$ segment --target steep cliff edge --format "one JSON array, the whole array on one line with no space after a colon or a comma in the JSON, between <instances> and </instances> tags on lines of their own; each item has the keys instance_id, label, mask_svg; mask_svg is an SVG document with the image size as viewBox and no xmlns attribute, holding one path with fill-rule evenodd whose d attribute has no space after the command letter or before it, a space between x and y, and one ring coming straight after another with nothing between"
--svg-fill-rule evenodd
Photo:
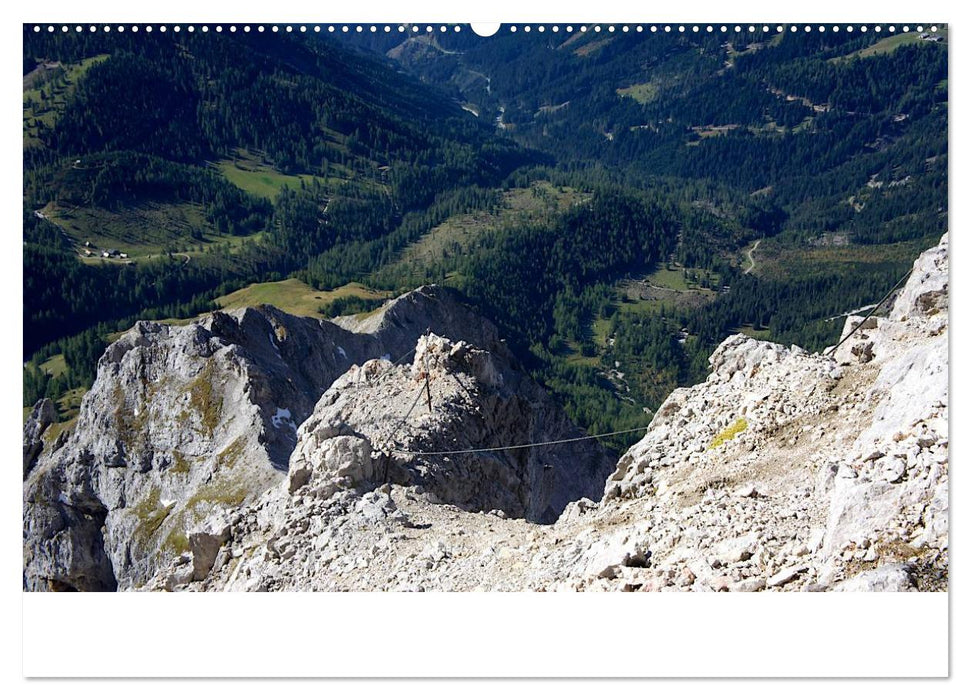
<instances>
[{"instance_id":1,"label":"steep cliff edge","mask_svg":"<svg viewBox=\"0 0 971 700\"><path fill-rule=\"evenodd\" d=\"M594 441L559 442L583 437L540 387L498 355L432 334L421 337L411 366L392 366L388 361L372 360L340 377L322 397L311 417L300 427L287 481L269 490L252 505L219 513L189 535L191 552L164 571L149 585L163 589L246 590L329 590L407 587L415 554L406 543L435 548L441 532L428 521L457 514L470 519L470 534L496 520L520 523L523 528L553 522L569 502L580 497L599 498L614 463ZM430 516L413 519L396 504L399 499L424 504ZM350 584L356 573L375 575ZM530 448L489 449L530 444Z\"/></svg>"},{"instance_id":2,"label":"steep cliff edge","mask_svg":"<svg viewBox=\"0 0 971 700\"><path fill-rule=\"evenodd\" d=\"M99 363L97 380L83 402L76 425L69 438L47 447L41 439L47 406L39 406L24 435L24 587L29 590L103 590L137 588L151 578L160 565L190 550L189 533L212 513L245 505L285 479L291 454L298 443L298 427L312 414L319 399L338 377L371 359L382 367L414 350L419 337L428 330L476 345L504 366L507 381L518 373L494 326L465 306L454 292L427 286L394 300L369 317L366 330L357 333L330 322L291 316L269 306L215 314L183 327L141 322L108 348Z\"/></svg>"},{"instance_id":3,"label":"steep cliff edge","mask_svg":"<svg viewBox=\"0 0 971 700\"><path fill-rule=\"evenodd\" d=\"M604 502L564 528L589 527L577 536L572 554L547 565L565 568L562 578L582 587L651 590L936 590L947 587L948 562L948 243L946 234L940 245L921 254L887 318L871 318L830 357L737 336L726 339L711 357L712 373L705 383L673 392L660 409L647 435L624 456L606 485ZM850 317L841 337L845 337L864 319Z\"/></svg>"},{"instance_id":4,"label":"steep cliff edge","mask_svg":"<svg viewBox=\"0 0 971 700\"><path fill-rule=\"evenodd\" d=\"M395 369L387 389L375 389L371 408L363 411L341 394L357 380L352 372L336 382L301 429L301 443L291 462L290 483L271 490L256 504L229 512L200 528L192 554L158 575L149 587L173 590L613 590L625 591L940 590L947 587L948 553L947 238L921 256L887 318L870 320L830 357L733 335L711 356L712 373L704 383L672 392L642 440L620 459L601 499L585 498L572 503L552 526L473 509L459 497L443 504L435 484L448 474L447 462L425 465L421 457L397 454L390 462L391 483L384 483L371 449L393 433L382 410L404 411L421 385L422 364ZM436 378L436 400L454 420L425 425L422 414L410 421L404 446L415 453L434 444L474 445L476 417L461 407L462 392ZM426 338L423 351L448 359L454 347L439 338ZM480 383L488 371L455 376ZM843 336L863 319L849 318ZM384 369L375 365L362 370L369 377Z\"/></svg>"},{"instance_id":5,"label":"steep cliff edge","mask_svg":"<svg viewBox=\"0 0 971 700\"><path fill-rule=\"evenodd\" d=\"M712 371L706 382L671 393L642 439L614 465L593 441L569 442L581 436L540 388L522 373L491 327L432 288L405 295L371 318L324 325L266 310L249 310L180 329L140 326L107 352L74 436L42 451L25 480L25 587L65 589L138 588L153 590L342 590L895 591L947 589L948 570L948 237L920 256L887 317L869 319L833 353L814 354L738 335L726 339L710 357ZM193 409L187 385L205 371L219 372L214 429L208 432L204 411ZM171 476L175 448L191 456L186 474ZM157 387L141 430L124 431L145 412L151 387ZM38 442L35 428L25 432L25 459ZM408 364L392 364L387 358L412 351ZM296 343L287 349L273 318ZM227 500L225 484L247 487ZM863 320L848 318L844 338Z\"/></svg>"}]
</instances>

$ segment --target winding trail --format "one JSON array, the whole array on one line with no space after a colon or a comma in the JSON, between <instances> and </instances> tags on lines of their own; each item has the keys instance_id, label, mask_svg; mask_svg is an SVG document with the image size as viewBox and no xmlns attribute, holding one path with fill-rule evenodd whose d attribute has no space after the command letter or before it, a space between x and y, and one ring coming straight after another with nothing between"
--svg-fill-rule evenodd
<instances>
[{"instance_id":1,"label":"winding trail","mask_svg":"<svg viewBox=\"0 0 971 700\"><path fill-rule=\"evenodd\" d=\"M839 315L824 319L824 321L829 322L850 316L859 315L860 313L867 312L873 309L878 304L869 304L846 312Z\"/></svg>"},{"instance_id":2,"label":"winding trail","mask_svg":"<svg viewBox=\"0 0 971 700\"><path fill-rule=\"evenodd\" d=\"M751 249L745 252L749 261L749 265L743 272L743 274L750 274L755 266L755 262L753 254L758 247L762 240L760 239L755 242Z\"/></svg>"}]
</instances>

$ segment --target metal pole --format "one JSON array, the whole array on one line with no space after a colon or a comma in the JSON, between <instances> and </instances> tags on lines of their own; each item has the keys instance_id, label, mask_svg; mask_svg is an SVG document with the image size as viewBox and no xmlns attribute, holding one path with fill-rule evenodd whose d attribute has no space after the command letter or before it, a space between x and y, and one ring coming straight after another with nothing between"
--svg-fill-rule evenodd
<instances>
[{"instance_id":1,"label":"metal pole","mask_svg":"<svg viewBox=\"0 0 971 700\"><path fill-rule=\"evenodd\" d=\"M429 378L429 371L427 355L427 349L424 357L425 379L425 389L427 401L428 409L429 413L432 413L432 407L430 391Z\"/></svg>"}]
</instances>

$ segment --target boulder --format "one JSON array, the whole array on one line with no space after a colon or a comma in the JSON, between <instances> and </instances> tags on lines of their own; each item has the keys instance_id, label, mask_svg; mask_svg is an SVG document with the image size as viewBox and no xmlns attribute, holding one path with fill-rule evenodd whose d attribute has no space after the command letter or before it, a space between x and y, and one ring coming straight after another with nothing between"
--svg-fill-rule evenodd
<instances>
[{"instance_id":1,"label":"boulder","mask_svg":"<svg viewBox=\"0 0 971 700\"><path fill-rule=\"evenodd\" d=\"M43 398L36 403L28 416L23 428L23 478L26 479L28 473L34 466L41 452L45 446L43 436L48 427L57 421L57 413L53 402L48 398Z\"/></svg>"}]
</instances>

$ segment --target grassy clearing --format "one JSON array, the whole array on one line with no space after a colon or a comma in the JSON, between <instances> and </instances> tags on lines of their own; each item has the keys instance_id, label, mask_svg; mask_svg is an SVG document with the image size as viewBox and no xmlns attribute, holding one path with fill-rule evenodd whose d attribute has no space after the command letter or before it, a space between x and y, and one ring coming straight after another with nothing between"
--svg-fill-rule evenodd
<instances>
[{"instance_id":1,"label":"grassy clearing","mask_svg":"<svg viewBox=\"0 0 971 700\"><path fill-rule=\"evenodd\" d=\"M288 175L281 173L268 164L258 155L245 150L238 150L233 158L222 159L212 164L230 183L251 194L273 200L284 186L294 190L300 189L303 184L310 185L315 177L310 175ZM320 182L323 178L316 178Z\"/></svg>"},{"instance_id":2,"label":"grassy clearing","mask_svg":"<svg viewBox=\"0 0 971 700\"><path fill-rule=\"evenodd\" d=\"M623 294L619 298L619 311L622 311L639 315L657 315L663 307L669 307L670 303L657 299L640 299L635 296L631 296L627 294Z\"/></svg>"},{"instance_id":3,"label":"grassy clearing","mask_svg":"<svg viewBox=\"0 0 971 700\"><path fill-rule=\"evenodd\" d=\"M592 324L592 338L597 347L602 350L606 349L611 326L610 320L597 317Z\"/></svg>"},{"instance_id":4,"label":"grassy clearing","mask_svg":"<svg viewBox=\"0 0 971 700\"><path fill-rule=\"evenodd\" d=\"M764 239L758 250L757 260L759 276L769 279L783 280L810 277L833 272L845 267L853 267L863 263L896 263L902 260L914 259L924 250L937 243L937 235L928 238L889 244L828 246L822 245L815 246L772 238Z\"/></svg>"},{"instance_id":5,"label":"grassy clearing","mask_svg":"<svg viewBox=\"0 0 971 700\"><path fill-rule=\"evenodd\" d=\"M54 126L62 113L68 100L73 93L77 83L92 66L107 59L108 55L104 54L86 59L76 64L56 64L49 68L42 65L30 72L23 80L23 135L25 147L40 145L39 125L49 128Z\"/></svg>"},{"instance_id":6,"label":"grassy clearing","mask_svg":"<svg viewBox=\"0 0 971 700\"><path fill-rule=\"evenodd\" d=\"M352 283L330 290L317 290L301 281L293 278L276 282L256 283L215 299L221 310L227 311L263 305L270 305L293 315L320 319L325 318L320 312L322 306L339 298L354 296L366 299L380 300L389 298L389 292L374 290L358 283ZM181 326L187 325L207 314L202 314L187 318L171 318L161 319L156 322L168 325ZM125 332L121 331L106 335L106 339L109 343L117 341ZM376 313L377 309L364 315Z\"/></svg>"},{"instance_id":7,"label":"grassy clearing","mask_svg":"<svg viewBox=\"0 0 971 700\"><path fill-rule=\"evenodd\" d=\"M432 229L417 241L407 246L400 255L398 261L391 263L380 271L382 275L390 274L392 278L399 277L435 281L433 268L444 261L455 260L455 264L468 253L478 236L484 232L499 226L502 219L498 215L488 212L473 212L475 213L454 216Z\"/></svg>"},{"instance_id":8,"label":"grassy clearing","mask_svg":"<svg viewBox=\"0 0 971 700\"><path fill-rule=\"evenodd\" d=\"M765 42L754 42L746 44L741 43L737 44L729 42L726 47L726 54L729 59L734 59L739 56L755 52L764 48L765 46Z\"/></svg>"},{"instance_id":9,"label":"grassy clearing","mask_svg":"<svg viewBox=\"0 0 971 700\"><path fill-rule=\"evenodd\" d=\"M688 282L685 278L683 268L668 269L667 267L662 267L647 276L645 280L650 284L670 289L686 291L690 288Z\"/></svg>"},{"instance_id":10,"label":"grassy clearing","mask_svg":"<svg viewBox=\"0 0 971 700\"><path fill-rule=\"evenodd\" d=\"M641 104L647 104L656 99L659 90L659 86L653 82L640 83L633 84L625 88L619 88L615 91L619 96L632 98L637 102Z\"/></svg>"},{"instance_id":11,"label":"grassy clearing","mask_svg":"<svg viewBox=\"0 0 971 700\"><path fill-rule=\"evenodd\" d=\"M658 316L665 309L667 313L676 308L692 308L703 304L716 296L718 292L698 286L685 277L685 269L677 265L663 265L647 274L643 271L634 279L626 279L617 283L614 289L617 308L614 313L637 317ZM588 338L594 343L595 356L583 356L579 343L567 342L561 356L565 358L568 364L595 367L600 366L602 358L609 347L611 319L597 316L590 324ZM688 274L702 274L701 270L687 269Z\"/></svg>"},{"instance_id":12,"label":"grassy clearing","mask_svg":"<svg viewBox=\"0 0 971 700\"><path fill-rule=\"evenodd\" d=\"M405 248L396 260L383 268L377 273L381 277L442 282L437 272L444 261L454 260L456 268L461 259L469 253L481 235L508 226L546 220L558 212L589 198L590 194L568 187L557 187L546 181L540 181L527 188L516 188L504 192L502 205L498 211L478 211L451 217ZM456 269L446 269L444 282L451 284L458 284Z\"/></svg>"},{"instance_id":13,"label":"grassy clearing","mask_svg":"<svg viewBox=\"0 0 971 700\"><path fill-rule=\"evenodd\" d=\"M642 315L656 315L664 308L695 308L705 303L718 294L714 290L699 286L684 275L704 275L704 270L686 269L678 265L658 267L649 273L640 272L640 276L618 282L615 288L615 293L619 303L619 310ZM717 285L717 280L712 281Z\"/></svg>"},{"instance_id":14,"label":"grassy clearing","mask_svg":"<svg viewBox=\"0 0 971 700\"><path fill-rule=\"evenodd\" d=\"M566 360L567 364L577 366L599 367L600 363L600 359L599 355L587 356L582 354L581 349L579 344L573 341L568 341L565 343L567 351L560 353Z\"/></svg>"},{"instance_id":15,"label":"grassy clearing","mask_svg":"<svg viewBox=\"0 0 971 700\"><path fill-rule=\"evenodd\" d=\"M912 31L908 33L901 33L886 37L869 46L849 54L831 59L830 62L838 62L848 60L854 57L863 58L890 54L901 46L912 44L921 43L920 32ZM942 36L946 43L948 34L946 29L941 29L937 32L925 32Z\"/></svg>"},{"instance_id":16,"label":"grassy clearing","mask_svg":"<svg viewBox=\"0 0 971 700\"><path fill-rule=\"evenodd\" d=\"M517 188L509 190L503 193L504 200L503 211L510 214L532 218L538 215L548 215L562 210L590 198L590 193L580 191L570 187L558 187L546 181L537 181L528 188Z\"/></svg>"},{"instance_id":17,"label":"grassy clearing","mask_svg":"<svg viewBox=\"0 0 971 700\"><path fill-rule=\"evenodd\" d=\"M42 212L70 237L82 261L87 264L123 264L157 259L168 251L184 260L204 256L214 246L227 244L234 249L262 235L234 236L219 233L206 219L201 204L139 201L113 210L92 207L60 208L49 204ZM101 252L108 249L114 249L126 254L127 258L102 258Z\"/></svg>"},{"instance_id":18,"label":"grassy clearing","mask_svg":"<svg viewBox=\"0 0 971 700\"><path fill-rule=\"evenodd\" d=\"M342 297L355 296L367 299L379 299L387 297L387 293L373 290L357 283L351 283L330 291L317 290L298 279L288 279L278 282L260 283L251 285L215 300L220 307L225 310L256 306L263 304L271 305L294 315L321 318L320 307L326 303Z\"/></svg>"},{"instance_id":19,"label":"grassy clearing","mask_svg":"<svg viewBox=\"0 0 971 700\"><path fill-rule=\"evenodd\" d=\"M55 377L62 375L67 371L67 366L63 354L57 354L52 356L40 365L40 369L44 371L48 374Z\"/></svg>"}]
</instances>

